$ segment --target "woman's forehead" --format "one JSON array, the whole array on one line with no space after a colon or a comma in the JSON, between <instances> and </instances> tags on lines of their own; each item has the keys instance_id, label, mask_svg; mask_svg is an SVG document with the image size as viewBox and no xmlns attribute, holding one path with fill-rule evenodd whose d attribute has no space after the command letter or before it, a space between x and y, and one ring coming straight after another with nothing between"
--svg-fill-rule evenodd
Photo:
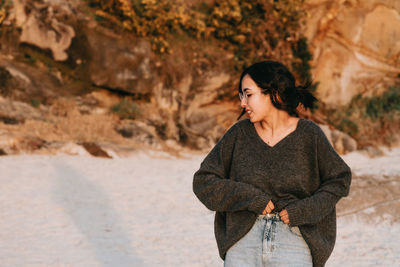
<instances>
[{"instance_id":1,"label":"woman's forehead","mask_svg":"<svg viewBox=\"0 0 400 267\"><path fill-rule=\"evenodd\" d=\"M259 91L261 91L261 87L260 89L258 86L250 76L249 74L246 74L243 78L241 82L240 92L251 92L255 93Z\"/></svg>"},{"instance_id":2,"label":"woman's forehead","mask_svg":"<svg viewBox=\"0 0 400 267\"><path fill-rule=\"evenodd\" d=\"M255 89L258 87L257 85L251 77L248 74L244 76L241 82L242 83L242 87L244 88Z\"/></svg>"}]
</instances>

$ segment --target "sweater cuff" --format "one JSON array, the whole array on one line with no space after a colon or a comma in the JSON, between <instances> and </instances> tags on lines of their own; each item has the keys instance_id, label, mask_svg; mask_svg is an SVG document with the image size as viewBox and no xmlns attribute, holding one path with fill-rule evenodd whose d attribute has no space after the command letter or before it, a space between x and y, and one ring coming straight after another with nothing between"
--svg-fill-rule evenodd
<instances>
[{"instance_id":1,"label":"sweater cuff","mask_svg":"<svg viewBox=\"0 0 400 267\"><path fill-rule=\"evenodd\" d=\"M297 226L301 225L303 220L302 215L303 215L300 209L296 207L296 203L292 203L285 207L285 208L288 213L289 219L289 223L291 227Z\"/></svg>"},{"instance_id":2,"label":"sweater cuff","mask_svg":"<svg viewBox=\"0 0 400 267\"><path fill-rule=\"evenodd\" d=\"M248 210L249 210L257 214L262 214L270 199L267 195L258 195L252 200L248 208Z\"/></svg>"}]
</instances>

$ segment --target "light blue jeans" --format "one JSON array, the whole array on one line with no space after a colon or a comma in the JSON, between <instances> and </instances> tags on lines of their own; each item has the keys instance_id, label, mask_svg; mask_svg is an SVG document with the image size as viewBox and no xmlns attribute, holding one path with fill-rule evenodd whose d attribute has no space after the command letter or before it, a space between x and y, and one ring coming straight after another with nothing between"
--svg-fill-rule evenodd
<instances>
[{"instance_id":1,"label":"light blue jeans","mask_svg":"<svg viewBox=\"0 0 400 267\"><path fill-rule=\"evenodd\" d=\"M312 258L309 247L303 238L301 233L298 227L291 227L281 221L277 213L275 216L259 215L250 231L230 248L227 252L224 263L224 267L281 267L285 266L296 267L312 267Z\"/></svg>"}]
</instances>

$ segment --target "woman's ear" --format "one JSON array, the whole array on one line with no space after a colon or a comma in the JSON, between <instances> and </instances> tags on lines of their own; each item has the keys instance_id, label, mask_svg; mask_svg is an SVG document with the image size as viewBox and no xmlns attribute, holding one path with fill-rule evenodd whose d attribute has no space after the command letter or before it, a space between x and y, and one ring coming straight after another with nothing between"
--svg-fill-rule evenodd
<instances>
[{"instance_id":1,"label":"woman's ear","mask_svg":"<svg viewBox=\"0 0 400 267\"><path fill-rule=\"evenodd\" d=\"M283 102L280 96L277 94L276 97L277 101L281 104L283 104Z\"/></svg>"}]
</instances>

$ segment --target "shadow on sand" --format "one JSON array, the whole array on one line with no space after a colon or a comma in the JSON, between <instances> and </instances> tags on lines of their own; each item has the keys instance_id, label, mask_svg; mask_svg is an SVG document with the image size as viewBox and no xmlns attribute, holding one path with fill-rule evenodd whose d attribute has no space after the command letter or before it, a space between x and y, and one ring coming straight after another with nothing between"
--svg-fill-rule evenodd
<instances>
[{"instance_id":1,"label":"shadow on sand","mask_svg":"<svg viewBox=\"0 0 400 267\"><path fill-rule=\"evenodd\" d=\"M56 173L53 198L64 210L74 223L76 227L87 240L95 254L100 266L144 266L144 264L135 254L132 247L128 232L124 228L119 221L119 217L112 205L103 189L98 185L76 171L73 167L66 163L58 160L54 165Z\"/></svg>"}]
</instances>

